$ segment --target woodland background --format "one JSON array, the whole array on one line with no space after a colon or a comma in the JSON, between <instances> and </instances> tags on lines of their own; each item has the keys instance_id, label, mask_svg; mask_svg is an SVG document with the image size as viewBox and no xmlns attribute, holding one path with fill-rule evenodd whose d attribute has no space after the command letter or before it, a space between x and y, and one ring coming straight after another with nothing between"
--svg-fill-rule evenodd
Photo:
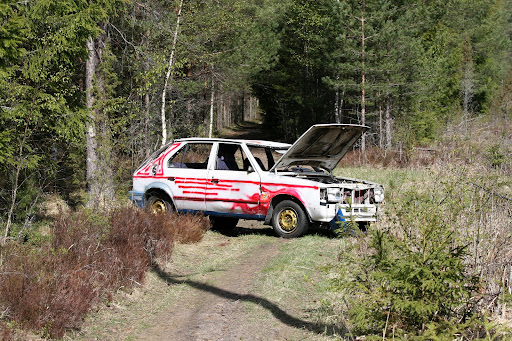
<instances>
[{"instance_id":1,"label":"woodland background","mask_svg":"<svg viewBox=\"0 0 512 341\"><path fill-rule=\"evenodd\" d=\"M158 257L170 257L174 241L193 242L201 239L210 224L204 217L159 218L126 205L133 170L151 153L169 140L182 137L223 135L223 129L251 121L263 124L264 138L292 142L314 123L357 123L372 127L334 174L369 179L386 185L386 215L366 236L349 234L340 244L348 244L329 277L335 281L326 293L325 314L335 318L341 335L372 335L378 338L415 335L422 339L510 339L510 328L502 332L500 318L510 327L512 292L512 122L512 0L173 0L31 0L0 3L0 281L0 337L7 337L17 328L32 330L44 337L59 337L81 325L84 314L109 299L120 288L141 282Z\"/></svg>"},{"instance_id":2,"label":"woodland background","mask_svg":"<svg viewBox=\"0 0 512 341\"><path fill-rule=\"evenodd\" d=\"M389 150L431 145L451 122L466 122L483 115L510 116L512 78L511 65L512 4L510 0L376 0L372 1L238 0L207 1L191 0L164 1L152 0L128 1L35 0L20 2L3 1L0 5L2 24L0 32L0 216L6 237L11 225L31 219L34 208L44 193L56 193L72 204L103 205L125 195L131 171L150 153L171 138L214 135L223 128L247 120L262 119L272 138L291 142L313 124L334 122L367 124L372 128L361 143L362 150L374 146Z\"/></svg>"}]
</instances>

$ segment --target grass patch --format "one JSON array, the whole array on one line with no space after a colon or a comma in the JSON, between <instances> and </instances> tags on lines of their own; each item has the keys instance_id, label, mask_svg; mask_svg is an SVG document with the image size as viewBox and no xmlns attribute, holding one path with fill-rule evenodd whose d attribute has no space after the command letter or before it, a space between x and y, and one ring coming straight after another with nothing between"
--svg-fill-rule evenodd
<instances>
[{"instance_id":1,"label":"grass patch","mask_svg":"<svg viewBox=\"0 0 512 341\"><path fill-rule=\"evenodd\" d=\"M338 255L350 242L351 238L338 239L317 235L307 235L297 239L292 239L282 244L280 248L280 254L268 264L257 278L254 285L256 293L274 303L291 315L311 325L318 325L313 332L296 330L296 339L326 340L338 338L338 316L334 317L327 309L337 293L330 290L330 278L332 274L326 271L336 264ZM264 324L271 323L276 320L269 312L253 307L248 306L251 312L259 315L252 318L261 320L257 323Z\"/></svg>"},{"instance_id":2,"label":"grass patch","mask_svg":"<svg viewBox=\"0 0 512 341\"><path fill-rule=\"evenodd\" d=\"M298 295L308 295L311 291L312 285L319 270L326 262L332 262L336 260L340 245L346 242L342 239L333 239L321 236L313 235L307 235L303 237L281 244L280 256L272 261L269 265L264 268L260 277L262 287L264 296L278 303L289 300L291 296Z\"/></svg>"}]
</instances>

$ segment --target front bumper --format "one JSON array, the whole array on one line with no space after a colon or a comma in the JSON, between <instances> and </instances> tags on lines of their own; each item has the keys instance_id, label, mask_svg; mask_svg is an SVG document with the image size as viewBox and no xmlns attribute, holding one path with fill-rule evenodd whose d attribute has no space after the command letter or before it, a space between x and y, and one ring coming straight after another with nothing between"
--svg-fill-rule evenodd
<instances>
[{"instance_id":1,"label":"front bumper","mask_svg":"<svg viewBox=\"0 0 512 341\"><path fill-rule=\"evenodd\" d=\"M348 221L363 222L375 222L378 220L379 212L379 205L373 204L351 204L353 205L337 203L338 204L331 203L329 204L322 204L314 209L310 209L310 214L312 221L324 223L329 223L334 219L341 215Z\"/></svg>"},{"instance_id":2,"label":"front bumper","mask_svg":"<svg viewBox=\"0 0 512 341\"><path fill-rule=\"evenodd\" d=\"M349 219L358 222L376 222L378 219L378 209L377 205L371 204L355 204L351 205L345 204L338 204L337 206L339 210L341 210L343 217L349 217Z\"/></svg>"}]
</instances>

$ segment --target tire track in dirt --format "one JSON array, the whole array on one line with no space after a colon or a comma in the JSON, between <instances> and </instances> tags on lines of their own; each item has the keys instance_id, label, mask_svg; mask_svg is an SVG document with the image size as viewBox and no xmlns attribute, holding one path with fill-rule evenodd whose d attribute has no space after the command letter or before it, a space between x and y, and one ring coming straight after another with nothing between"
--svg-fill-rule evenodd
<instances>
[{"instance_id":1,"label":"tire track in dirt","mask_svg":"<svg viewBox=\"0 0 512 341\"><path fill-rule=\"evenodd\" d=\"M262 330L262 326L247 325L244 301L273 306L265 299L252 294L253 281L269 261L278 255L281 243L290 241L277 238L274 242L265 244L254 248L244 256L241 262L222 273L209 273L200 280L185 280L173 278L170 274L160 271L159 276L165 279L171 284L185 283L192 288L169 310L160 314L155 320L155 326L144 331L143 335L139 335L139 339L150 340L231 340L285 339L290 330L296 329L283 321L277 322L277 326L271 330ZM285 316L290 316L274 307ZM211 284L213 280L216 284Z\"/></svg>"}]
</instances>

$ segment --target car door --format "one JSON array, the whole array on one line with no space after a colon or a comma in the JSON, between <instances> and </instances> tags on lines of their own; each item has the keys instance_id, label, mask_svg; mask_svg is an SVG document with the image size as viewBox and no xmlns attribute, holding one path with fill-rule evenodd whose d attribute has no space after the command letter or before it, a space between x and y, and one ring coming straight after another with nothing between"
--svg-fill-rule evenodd
<instances>
[{"instance_id":1,"label":"car door","mask_svg":"<svg viewBox=\"0 0 512 341\"><path fill-rule=\"evenodd\" d=\"M165 172L165 178L172 193L175 206L178 211L202 211L206 210L205 201L206 186L208 173L208 164L212 149L213 143L195 142L188 142L177 152L167 160Z\"/></svg>"},{"instance_id":2,"label":"car door","mask_svg":"<svg viewBox=\"0 0 512 341\"><path fill-rule=\"evenodd\" d=\"M260 176L256 169L247 156L247 152L242 144L225 142L227 143L217 143L215 147L214 160L214 164L208 173L208 180L206 186L206 210L208 214L215 215L224 215L242 218L260 218L261 214L259 205L260 197Z\"/></svg>"}]
</instances>

